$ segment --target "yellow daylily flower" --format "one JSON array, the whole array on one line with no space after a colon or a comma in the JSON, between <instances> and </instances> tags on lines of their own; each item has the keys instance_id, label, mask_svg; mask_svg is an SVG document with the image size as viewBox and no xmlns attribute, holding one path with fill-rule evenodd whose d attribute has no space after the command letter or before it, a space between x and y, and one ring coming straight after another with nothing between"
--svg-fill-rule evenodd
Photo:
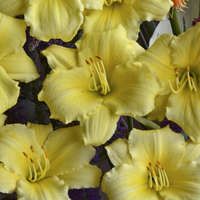
<instances>
[{"instance_id":1,"label":"yellow daylily flower","mask_svg":"<svg viewBox=\"0 0 200 200\"><path fill-rule=\"evenodd\" d=\"M20 81L25 82L29 82L39 77L36 67L33 62L27 55L23 49L23 46L26 40L25 29L26 31L26 25L24 21L25 20L16 19L6 15L0 13L0 28L1 26L0 33L0 65L8 74L11 78Z\"/></svg>"},{"instance_id":2,"label":"yellow daylily flower","mask_svg":"<svg viewBox=\"0 0 200 200\"><path fill-rule=\"evenodd\" d=\"M16 191L18 199L31 200L56 200L54 199L64 200L69 199L67 196L67 188L94 187L98 187L100 176L100 170L96 167L89 164L89 162L94 155L95 151L91 146L85 146L80 136L82 129L78 126L69 128L65 128L54 131L51 130L51 126L45 125L37 125L29 124L29 127L19 124L13 124L0 127L0 159L1 163L0 168L0 192L8 193Z\"/></svg>"},{"instance_id":3,"label":"yellow daylily flower","mask_svg":"<svg viewBox=\"0 0 200 200\"><path fill-rule=\"evenodd\" d=\"M158 117L160 120L166 114L167 118L179 124L190 137L193 142L200 142L200 123L199 125L200 117L200 59L199 55L200 49L199 42L200 44L200 25L197 24L196 26L189 29L184 33L177 37L168 35L163 35L155 42L153 46L148 49L138 60L145 66L152 70L159 80L162 86L162 90L157 97L156 105L156 109L151 114L151 118L156 118L159 111L160 115Z\"/></svg>"},{"instance_id":4,"label":"yellow daylily flower","mask_svg":"<svg viewBox=\"0 0 200 200\"><path fill-rule=\"evenodd\" d=\"M16 16L23 15L25 12L27 7L28 1L29 0L0 0L0 12L1 12L7 15L12 16Z\"/></svg>"},{"instance_id":5,"label":"yellow daylily flower","mask_svg":"<svg viewBox=\"0 0 200 200\"><path fill-rule=\"evenodd\" d=\"M68 123L74 120L80 120L85 129L84 140L86 144L100 145L106 142L113 134L120 115L127 115L131 116L140 115L145 115L153 109L154 105L154 98L158 91L159 87L157 82L149 71L139 66L134 65L127 60L132 60L144 50L134 41L128 39L124 28L120 25L118 28L105 32L92 35L85 35L78 45L78 49L69 49L57 46L52 46L46 49L43 53L47 58L49 64L53 69L52 73L46 78L43 88L39 95L39 100L46 102L50 109L52 117Z\"/></svg>"},{"instance_id":6,"label":"yellow daylily flower","mask_svg":"<svg viewBox=\"0 0 200 200\"><path fill-rule=\"evenodd\" d=\"M71 1L67 0L29 0L28 8L25 14L25 19L28 25L31 27L30 31L33 36L41 40L47 41L53 38L59 38L65 41L70 41L75 36L83 21L83 12L84 8L81 0L75 0Z\"/></svg>"},{"instance_id":7,"label":"yellow daylily flower","mask_svg":"<svg viewBox=\"0 0 200 200\"><path fill-rule=\"evenodd\" d=\"M104 175L102 183L102 189L108 196L110 200L131 200L135 199L140 200L181 200L185 199L190 200L195 200L200 198L200 175L198 161L200 154L200 145L188 144L184 141L184 136L175 133L167 127L162 129L145 131L133 129L130 135L128 141L117 141L107 147L110 151L108 154L115 167ZM193 154L191 155L191 150Z\"/></svg>"},{"instance_id":8,"label":"yellow daylily flower","mask_svg":"<svg viewBox=\"0 0 200 200\"><path fill-rule=\"evenodd\" d=\"M166 16L170 8L173 4L171 0L115 0L96 0L100 4L97 10L97 5L95 10L90 9L86 9L85 16L85 21L83 26L84 32L91 33L95 31L100 31L100 32L111 29L116 27L120 24L124 26L128 33L128 37L133 39L137 39L137 35L139 31L139 28L141 21L150 20L160 20Z\"/></svg>"}]
</instances>

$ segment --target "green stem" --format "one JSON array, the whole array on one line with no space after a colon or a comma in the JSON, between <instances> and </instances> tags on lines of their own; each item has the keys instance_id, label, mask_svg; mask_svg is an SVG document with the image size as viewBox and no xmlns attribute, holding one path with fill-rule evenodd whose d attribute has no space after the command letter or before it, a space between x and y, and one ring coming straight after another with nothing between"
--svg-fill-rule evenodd
<instances>
[{"instance_id":1,"label":"green stem","mask_svg":"<svg viewBox=\"0 0 200 200\"><path fill-rule=\"evenodd\" d=\"M173 7L170 11L169 18L171 24L172 30L174 35L178 35L182 33L180 32L182 32L180 27L178 18L176 9L174 8Z\"/></svg>"}]
</instances>

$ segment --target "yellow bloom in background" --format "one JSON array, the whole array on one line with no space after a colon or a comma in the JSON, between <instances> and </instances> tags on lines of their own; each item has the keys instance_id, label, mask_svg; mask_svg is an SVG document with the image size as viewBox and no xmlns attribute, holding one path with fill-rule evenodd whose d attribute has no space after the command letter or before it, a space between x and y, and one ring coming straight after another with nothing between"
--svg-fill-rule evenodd
<instances>
[{"instance_id":1,"label":"yellow bloom in background","mask_svg":"<svg viewBox=\"0 0 200 200\"><path fill-rule=\"evenodd\" d=\"M131 200L135 199L140 200L181 200L185 199L190 200L196 200L200 198L200 174L197 160L200 154L200 145L188 144L185 142L183 136L179 134L176 134L167 127L159 130L143 131L134 129L131 133L128 140L118 140L109 146L107 148L108 155L115 166L111 171L106 173L103 178L102 187L103 191L107 194L110 200Z\"/></svg>"},{"instance_id":2,"label":"yellow bloom in background","mask_svg":"<svg viewBox=\"0 0 200 200\"><path fill-rule=\"evenodd\" d=\"M27 7L28 1L29 0L0 0L0 12L1 12L7 15L12 16L16 16L23 15L25 12Z\"/></svg>"},{"instance_id":3,"label":"yellow bloom in background","mask_svg":"<svg viewBox=\"0 0 200 200\"><path fill-rule=\"evenodd\" d=\"M47 41L53 38L59 38L65 41L70 41L75 36L83 21L83 13L82 13L84 8L81 0L29 0L29 4L27 10L25 14L25 19L27 23L31 28L30 30L32 35L37 38L41 40Z\"/></svg>"},{"instance_id":4,"label":"yellow bloom in background","mask_svg":"<svg viewBox=\"0 0 200 200\"><path fill-rule=\"evenodd\" d=\"M200 118L200 58L199 54L200 50L200 25L196 25L195 27L189 29L184 33L177 37L173 36L165 35L161 36L154 44L154 45L147 50L138 60L143 63L143 65L151 69L153 73L157 76L162 86L162 90L156 99L156 106L153 112L150 117L154 119L163 119L166 113L167 118L179 124L190 137L193 142L200 142L200 122L199 124Z\"/></svg>"},{"instance_id":5,"label":"yellow bloom in background","mask_svg":"<svg viewBox=\"0 0 200 200\"><path fill-rule=\"evenodd\" d=\"M19 94L19 90L18 83L12 80L13 79L26 82L32 81L38 77L38 74L35 66L30 58L26 54L23 49L23 47L26 38L25 33L26 26L24 21L12 18L3 14L0 14L0 60L0 115L8 109L16 104ZM4 115L0 118L4 119Z\"/></svg>"},{"instance_id":6,"label":"yellow bloom in background","mask_svg":"<svg viewBox=\"0 0 200 200\"><path fill-rule=\"evenodd\" d=\"M111 29L116 27L120 24L124 26L128 33L128 37L133 39L137 39L137 35L139 31L139 28L141 21L150 20L160 20L164 18L168 13L170 8L173 4L171 0L95 0L100 4L96 4L93 10L89 6L90 10L86 9L84 27L84 32L91 33L95 31L100 31L100 32Z\"/></svg>"},{"instance_id":7,"label":"yellow bloom in background","mask_svg":"<svg viewBox=\"0 0 200 200\"><path fill-rule=\"evenodd\" d=\"M25 35L26 25L24 21L25 20L22 20L16 19L0 13L0 65L8 74L12 79L24 82L29 82L39 77L36 67L31 59L28 57L23 48L23 46L26 40L26 33Z\"/></svg>"},{"instance_id":8,"label":"yellow bloom in background","mask_svg":"<svg viewBox=\"0 0 200 200\"><path fill-rule=\"evenodd\" d=\"M113 134L120 115L127 115L131 116L140 115L145 115L151 111L154 107L154 98L159 89L157 82L149 71L145 69L135 65L128 61L133 59L144 50L134 41L127 39L125 28L121 27L105 32L92 35L85 35L78 45L78 49L70 49L57 46L52 46L46 49L43 53L47 58L49 65L54 69L44 82L43 88L39 95L39 100L46 102L50 109L51 113L51 118L55 118L67 123L76 120L80 120L85 129L84 140L86 144L100 145L106 142Z\"/></svg>"},{"instance_id":9,"label":"yellow bloom in background","mask_svg":"<svg viewBox=\"0 0 200 200\"><path fill-rule=\"evenodd\" d=\"M94 155L95 151L91 146L84 146L80 136L82 130L78 126L70 128L65 128L54 131L51 130L51 126L45 125L29 124L29 127L18 124L14 124L1 127L0 130L0 159L1 163L0 170L0 191L4 193L10 193L16 191L17 193L18 199L29 200L64 200L69 199L67 196L67 188L98 187L100 175L100 170L94 166L90 165L89 162Z\"/></svg>"}]
</instances>

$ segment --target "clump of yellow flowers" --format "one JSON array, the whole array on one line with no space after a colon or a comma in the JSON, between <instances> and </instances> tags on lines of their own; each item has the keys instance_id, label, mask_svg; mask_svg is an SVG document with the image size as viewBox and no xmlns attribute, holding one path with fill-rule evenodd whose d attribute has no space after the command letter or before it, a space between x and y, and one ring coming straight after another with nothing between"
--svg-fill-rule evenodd
<instances>
[{"instance_id":1,"label":"clump of yellow flowers","mask_svg":"<svg viewBox=\"0 0 200 200\"><path fill-rule=\"evenodd\" d=\"M18 200L74 200L69 191L76 189L99 188L108 200L200 200L200 42L200 23L180 34L162 34L148 49L144 49L137 41L141 23L145 21L160 20L170 18L173 32L178 26L177 12L184 11L188 1L168 0L5 0L0 0L0 193L15 193ZM9 113L14 114L11 107L18 106L21 101L27 94L23 92L25 86L28 91L28 95L35 94L31 99L32 103L36 101L34 109L38 112L34 120L26 120L26 124L14 123ZM168 126L160 128L160 123L166 118L174 122L182 128L182 133L176 133ZM49 111L48 123L39 122L43 115L36 105L41 104ZM122 116L126 116L124 122L127 126L127 132L116 139ZM101 163L95 162L100 158L99 150L103 150L103 159L109 163L108 169L102 168ZM137 119L144 124L143 128L152 130L141 130L134 123L133 118ZM37 42L33 48L34 54L26 45L30 43L30 39ZM33 88L34 83L38 83L36 95ZM61 39L63 43L56 43L54 39ZM82 30L82 36L78 38L79 30ZM40 71L45 71L45 75Z\"/></svg>"}]
</instances>

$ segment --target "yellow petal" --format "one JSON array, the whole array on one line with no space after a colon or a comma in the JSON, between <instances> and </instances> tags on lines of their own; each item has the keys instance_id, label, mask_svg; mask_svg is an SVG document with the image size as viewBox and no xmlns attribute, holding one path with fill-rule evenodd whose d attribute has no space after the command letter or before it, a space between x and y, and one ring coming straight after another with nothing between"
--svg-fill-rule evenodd
<instances>
[{"instance_id":1,"label":"yellow petal","mask_svg":"<svg viewBox=\"0 0 200 200\"><path fill-rule=\"evenodd\" d=\"M28 167L29 163L23 152L27 153L31 151L31 146L36 150L41 151L41 149L35 137L34 132L23 125L17 124L12 124L14 125L9 125L1 127L0 128L0 161L4 163L5 166L16 174L23 177L27 177L28 173Z\"/></svg>"},{"instance_id":2,"label":"yellow petal","mask_svg":"<svg viewBox=\"0 0 200 200\"><path fill-rule=\"evenodd\" d=\"M18 182L17 189L17 195L19 200L67 200L67 192L63 182L56 177L51 177L47 178L35 183L31 183L25 180L21 180Z\"/></svg>"},{"instance_id":3,"label":"yellow petal","mask_svg":"<svg viewBox=\"0 0 200 200\"><path fill-rule=\"evenodd\" d=\"M104 175L102 184L102 188L104 192L108 195L109 199L110 200L134 200L132 199L143 200L147 199L150 200L159 200L158 196L157 196L156 192L155 192L147 187L147 180L148 175L147 172L146 167L139 166L135 165L123 165L121 166L113 169L109 172Z\"/></svg>"},{"instance_id":4,"label":"yellow petal","mask_svg":"<svg viewBox=\"0 0 200 200\"><path fill-rule=\"evenodd\" d=\"M45 145L46 152L51 165L50 171L47 173L50 175L59 175L65 172L70 171L73 169L77 169L89 163L89 162L92 158L94 156L95 150L90 146L85 146L83 142L82 137L83 132L81 128L78 126L73 127L60 129L55 131L50 134L47 141Z\"/></svg>"},{"instance_id":5,"label":"yellow petal","mask_svg":"<svg viewBox=\"0 0 200 200\"><path fill-rule=\"evenodd\" d=\"M48 63L52 69L70 69L78 66L77 49L67 48L60 46L54 45L52 45L42 52L42 53L47 59Z\"/></svg>"},{"instance_id":6,"label":"yellow petal","mask_svg":"<svg viewBox=\"0 0 200 200\"><path fill-rule=\"evenodd\" d=\"M181 165L179 168L175 167L166 170L166 172L170 181L170 187L165 190L162 190L160 193L162 198L165 199L181 200L186 199L195 200L200 198L200 176L199 167L190 165ZM190 156L190 155L191 154L187 155Z\"/></svg>"},{"instance_id":7,"label":"yellow petal","mask_svg":"<svg viewBox=\"0 0 200 200\"><path fill-rule=\"evenodd\" d=\"M100 32L107 31L117 27L119 24L123 25L127 31L128 36L133 39L137 39L137 37L139 30L139 20L140 20L138 15L135 11L133 7L130 3L121 3L117 4L114 4L110 6L104 6L102 10L96 10L88 11L86 16L85 19L84 25L83 27L85 32L89 34L93 32L94 30Z\"/></svg>"},{"instance_id":8,"label":"yellow petal","mask_svg":"<svg viewBox=\"0 0 200 200\"><path fill-rule=\"evenodd\" d=\"M18 83L12 80L4 70L1 66L0 69L0 112L1 114L9 108L13 106L17 103L17 99L19 95L19 90Z\"/></svg>"},{"instance_id":9,"label":"yellow petal","mask_svg":"<svg viewBox=\"0 0 200 200\"><path fill-rule=\"evenodd\" d=\"M59 38L65 41L71 40L76 34L79 28L83 21L83 16L82 14L83 10L83 6L80 0L67 1L65 0L53 0L55 1L47 0L30 0L28 11L25 14L25 19L31 28L31 34L41 40L47 41L53 38Z\"/></svg>"},{"instance_id":10,"label":"yellow petal","mask_svg":"<svg viewBox=\"0 0 200 200\"><path fill-rule=\"evenodd\" d=\"M7 117L6 115L2 114L0 116L0 126L3 126Z\"/></svg>"},{"instance_id":11,"label":"yellow petal","mask_svg":"<svg viewBox=\"0 0 200 200\"><path fill-rule=\"evenodd\" d=\"M155 102L155 106L154 110L150 113L148 114L148 118L152 120L157 120L162 121L164 118L166 114L166 108L168 101L168 99L169 95L158 95L157 97L156 95Z\"/></svg>"},{"instance_id":12,"label":"yellow petal","mask_svg":"<svg viewBox=\"0 0 200 200\"><path fill-rule=\"evenodd\" d=\"M0 59L4 58L3 57L16 51L24 45L26 38L25 32L26 28L26 24L25 24L24 20L15 19L15 18L4 15L0 13L0 28L1 26L0 33Z\"/></svg>"},{"instance_id":13,"label":"yellow petal","mask_svg":"<svg viewBox=\"0 0 200 200\"><path fill-rule=\"evenodd\" d=\"M136 11L138 14L140 18L140 19L145 20L160 20L164 18L168 13L170 9L170 8L173 4L171 0L156 0L158 1L152 0L146 0L140 1L142 0L136 0L135 2L134 0L133 6Z\"/></svg>"},{"instance_id":14,"label":"yellow petal","mask_svg":"<svg viewBox=\"0 0 200 200\"><path fill-rule=\"evenodd\" d=\"M131 40L127 38L127 34L125 29L121 26L118 26L117 28L110 30L106 32L102 32L93 34L85 34L85 38L84 36L80 41L78 45L80 60L80 62L85 64L85 59L87 59L91 57L98 56L102 59L106 70L109 73L106 75L110 76L109 71L113 70L115 66L126 62L131 59L133 59L141 53L143 52L143 49L136 42Z\"/></svg>"},{"instance_id":15,"label":"yellow petal","mask_svg":"<svg viewBox=\"0 0 200 200\"><path fill-rule=\"evenodd\" d=\"M200 126L199 122L200 118L200 106L199 101L200 97L200 93L199 91L197 92L191 91L188 89L184 90L178 94L173 94L169 97L168 102L167 110L167 114L166 114L168 118L169 119L175 122L180 125L189 136L193 142L200 142Z\"/></svg>"},{"instance_id":16,"label":"yellow petal","mask_svg":"<svg viewBox=\"0 0 200 200\"><path fill-rule=\"evenodd\" d=\"M109 158L114 165L114 166L118 166L123 164L124 163L131 163L132 161L132 159L128 151L128 144L126 139L118 139L111 144L107 146L106 145L106 150L108 154Z\"/></svg>"},{"instance_id":17,"label":"yellow petal","mask_svg":"<svg viewBox=\"0 0 200 200\"><path fill-rule=\"evenodd\" d=\"M161 129L155 130L142 131L142 130L133 129L129 137L129 151L135 161L141 162L146 165L146 163L150 162L155 163L158 161L164 166L167 166L167 168L172 168L177 165L180 162L185 151L185 143L184 138L182 135L174 133L169 127L166 127Z\"/></svg>"},{"instance_id":18,"label":"yellow petal","mask_svg":"<svg viewBox=\"0 0 200 200\"><path fill-rule=\"evenodd\" d=\"M194 162L199 163L200 161L200 144L196 144L191 142L188 142L186 145L186 149L185 154L183 160L183 162L190 162L188 163Z\"/></svg>"},{"instance_id":19,"label":"yellow petal","mask_svg":"<svg viewBox=\"0 0 200 200\"><path fill-rule=\"evenodd\" d=\"M98 146L105 143L105 142L111 138L115 131L119 117L110 111L107 107L103 106L99 106L95 111L82 119L83 123L84 131L84 136L83 136L85 144L88 145L90 145L89 144Z\"/></svg>"},{"instance_id":20,"label":"yellow petal","mask_svg":"<svg viewBox=\"0 0 200 200\"><path fill-rule=\"evenodd\" d=\"M98 187L100 183L101 171L97 167L90 165L88 165L81 168L75 170L69 171L58 177L60 177L63 181L64 179L65 184L70 188L76 188L76 189L92 187Z\"/></svg>"},{"instance_id":21,"label":"yellow petal","mask_svg":"<svg viewBox=\"0 0 200 200\"><path fill-rule=\"evenodd\" d=\"M89 91L89 72L84 68L77 68L67 71L59 70L52 72L45 81L43 88L39 95L39 101L45 101L49 107L51 112L51 117L58 119L67 123L77 119L81 116L83 116L87 114L93 110L99 105L102 100L100 96L96 93Z\"/></svg>"},{"instance_id":22,"label":"yellow petal","mask_svg":"<svg viewBox=\"0 0 200 200\"><path fill-rule=\"evenodd\" d=\"M145 67L147 67L151 70L153 74L157 76L158 79L164 88L164 92L166 93L169 92L169 80L174 80L175 78L175 73L174 68L171 62L171 53L170 46L169 46L172 39L172 36L168 35L162 35L162 36L158 38L155 42L149 49L139 56L137 60L142 63Z\"/></svg>"},{"instance_id":23,"label":"yellow petal","mask_svg":"<svg viewBox=\"0 0 200 200\"><path fill-rule=\"evenodd\" d=\"M53 129L53 128L51 124L47 125L38 124L28 123L27 127L28 126L30 128L34 130L37 140L40 145L40 146L44 146L43 145L47 138L51 131L52 133Z\"/></svg>"},{"instance_id":24,"label":"yellow petal","mask_svg":"<svg viewBox=\"0 0 200 200\"><path fill-rule=\"evenodd\" d=\"M8 15L13 16L23 15L27 7L27 1L25 0L0 0L0 12L1 12Z\"/></svg>"},{"instance_id":25,"label":"yellow petal","mask_svg":"<svg viewBox=\"0 0 200 200\"><path fill-rule=\"evenodd\" d=\"M113 108L117 115L123 115L140 116L145 115L152 111L154 107L154 99L160 89L156 80L149 71L149 70L145 68L141 68L132 64L133 63L128 63L127 66L123 65L117 66L113 72L111 80L111 95L107 96L105 100L105 104L109 107Z\"/></svg>"},{"instance_id":26,"label":"yellow petal","mask_svg":"<svg viewBox=\"0 0 200 200\"><path fill-rule=\"evenodd\" d=\"M0 192L5 193L11 193L15 191L17 179L17 176L13 173L8 170L1 164L0 167Z\"/></svg>"},{"instance_id":27,"label":"yellow petal","mask_svg":"<svg viewBox=\"0 0 200 200\"><path fill-rule=\"evenodd\" d=\"M192 28L189 29L184 33L180 35L172 41L171 48L172 46L172 63L174 66L179 68L191 66L189 67L193 68L197 68L200 64L200 59L199 55L200 47L198 44L200 43L200 25L198 24Z\"/></svg>"},{"instance_id":28,"label":"yellow petal","mask_svg":"<svg viewBox=\"0 0 200 200\"><path fill-rule=\"evenodd\" d=\"M20 49L0 59L0 65L4 68L11 78L20 81L25 82L29 82L39 77L36 67L33 62L27 55L23 49L22 46Z\"/></svg>"},{"instance_id":29,"label":"yellow petal","mask_svg":"<svg viewBox=\"0 0 200 200\"><path fill-rule=\"evenodd\" d=\"M86 9L102 9L103 8L104 0L94 0L96 1L92 0L81 0L83 4Z\"/></svg>"}]
</instances>

